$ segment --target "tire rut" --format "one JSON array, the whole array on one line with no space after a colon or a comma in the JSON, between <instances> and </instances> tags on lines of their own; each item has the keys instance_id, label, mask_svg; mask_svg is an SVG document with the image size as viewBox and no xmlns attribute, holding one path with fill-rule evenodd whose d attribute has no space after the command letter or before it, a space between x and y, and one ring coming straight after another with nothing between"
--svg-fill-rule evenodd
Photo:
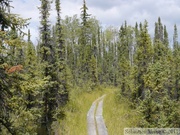
<instances>
[{"instance_id":1,"label":"tire rut","mask_svg":"<svg viewBox=\"0 0 180 135\"><path fill-rule=\"evenodd\" d=\"M102 96L93 102L87 114L87 121L88 135L108 135L107 128L106 128L102 114L103 114L103 103L104 97L107 95L104 95Z\"/></svg>"}]
</instances>

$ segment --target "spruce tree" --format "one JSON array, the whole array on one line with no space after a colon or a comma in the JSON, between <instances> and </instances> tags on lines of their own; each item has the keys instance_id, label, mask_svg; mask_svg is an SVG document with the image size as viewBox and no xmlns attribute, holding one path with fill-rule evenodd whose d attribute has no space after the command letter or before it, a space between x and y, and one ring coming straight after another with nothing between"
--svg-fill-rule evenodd
<instances>
[{"instance_id":1,"label":"spruce tree","mask_svg":"<svg viewBox=\"0 0 180 135\"><path fill-rule=\"evenodd\" d=\"M43 80L46 79L41 76L39 76L40 74L40 70L38 60L36 52L35 47L32 42L31 39L31 34L29 29L28 32L28 36L27 45L25 49L25 62L24 69L26 70L27 74L26 78L28 82L29 82L33 85L34 84L36 84L36 82L43 82ZM39 105L42 100L40 97L40 89L36 89L30 88L27 91L27 109L29 109L29 110L33 108L34 109ZM39 102L36 101L39 100Z\"/></svg>"},{"instance_id":2,"label":"spruce tree","mask_svg":"<svg viewBox=\"0 0 180 135\"><path fill-rule=\"evenodd\" d=\"M144 25L143 25L141 33L140 31L140 36L139 43L137 47L137 52L135 56L135 60L136 68L135 83L136 89L133 93L135 99L139 99L137 98L143 99L145 98L145 94L147 89L145 86L145 83L144 76L147 72L148 67L151 62L152 64L152 55L153 53L152 46L150 38L150 34L149 36L147 28L148 26L147 21L145 21Z\"/></svg>"},{"instance_id":3,"label":"spruce tree","mask_svg":"<svg viewBox=\"0 0 180 135\"><path fill-rule=\"evenodd\" d=\"M166 25L164 25L164 42L163 42L166 48L170 47L169 46L168 31L167 33Z\"/></svg>"},{"instance_id":4,"label":"spruce tree","mask_svg":"<svg viewBox=\"0 0 180 135\"><path fill-rule=\"evenodd\" d=\"M87 12L88 9L86 5L86 1L84 0L83 1L83 5L81 9L81 20L82 18L81 27L81 33L79 41L79 45L80 61L79 61L81 64L80 69L82 77L83 80L87 81L89 77L89 62L91 57L90 52L91 54L90 42L89 29L90 31L89 26L89 21L88 23L89 17L90 16Z\"/></svg>"},{"instance_id":5,"label":"spruce tree","mask_svg":"<svg viewBox=\"0 0 180 135\"><path fill-rule=\"evenodd\" d=\"M163 27L160 16L158 19L158 22L155 23L155 33L154 42L160 41L158 42L163 42L163 37L164 37L163 33L164 35L163 31Z\"/></svg>"},{"instance_id":6,"label":"spruce tree","mask_svg":"<svg viewBox=\"0 0 180 135\"><path fill-rule=\"evenodd\" d=\"M175 23L174 28L173 41L173 49L176 50L178 47L178 33L176 24ZM173 52L175 53L175 51Z\"/></svg>"},{"instance_id":7,"label":"spruce tree","mask_svg":"<svg viewBox=\"0 0 180 135\"><path fill-rule=\"evenodd\" d=\"M98 69L96 68L98 68L97 64L98 66L97 62L98 56L98 50L97 39L99 23L98 20L97 20L94 18L90 18L89 21L90 37L91 37L90 40L90 55L89 53L90 57L89 64L90 74L89 72L90 76L90 80L91 80L93 84L92 87L93 87L97 86L98 82Z\"/></svg>"},{"instance_id":8,"label":"spruce tree","mask_svg":"<svg viewBox=\"0 0 180 135\"><path fill-rule=\"evenodd\" d=\"M158 21L159 22L155 23L155 27L154 42L154 55L153 60L156 61L160 60L161 58L166 59L166 58L168 54L169 48L169 43L167 30L165 24L163 28L163 26L160 18L159 16Z\"/></svg>"},{"instance_id":9,"label":"spruce tree","mask_svg":"<svg viewBox=\"0 0 180 135\"><path fill-rule=\"evenodd\" d=\"M174 97L177 101L178 100L180 99L180 71L179 73L180 63L179 65L180 61L180 46L178 40L178 34L177 27L178 26L174 25L174 29L173 40L173 57L174 61L173 64L174 62L173 67L174 83Z\"/></svg>"},{"instance_id":10,"label":"spruce tree","mask_svg":"<svg viewBox=\"0 0 180 135\"><path fill-rule=\"evenodd\" d=\"M86 4L86 2L87 1L83 0L83 7L81 9L81 14L82 24L83 26L87 26L88 24L87 25L89 17L90 16L87 12L88 8Z\"/></svg>"},{"instance_id":11,"label":"spruce tree","mask_svg":"<svg viewBox=\"0 0 180 135\"><path fill-rule=\"evenodd\" d=\"M41 132L44 134L50 135L52 133L51 126L51 125L54 120L53 118L55 114L55 111L57 107L56 97L58 89L56 84L57 84L56 71L54 68L56 63L55 55L55 46L52 44L51 39L51 29L49 20L51 1L47 0L40 0L41 2L41 7L39 8L41 16L41 22L40 33L41 37L40 48L40 56L42 65L43 75L44 76L49 78L49 83L44 90L43 95L43 111L41 125Z\"/></svg>"},{"instance_id":12,"label":"spruce tree","mask_svg":"<svg viewBox=\"0 0 180 135\"><path fill-rule=\"evenodd\" d=\"M119 75L120 83L121 91L124 95L126 93L124 92L128 90L128 88L127 77L129 74L130 65L129 54L130 53L129 48L129 34L131 33L128 33L128 29L129 29L126 24L124 26L122 25L119 32L119 37L120 41L118 47L118 53L119 69Z\"/></svg>"},{"instance_id":13,"label":"spruce tree","mask_svg":"<svg viewBox=\"0 0 180 135\"><path fill-rule=\"evenodd\" d=\"M67 77L67 64L65 58L65 46L64 42L62 38L63 34L62 36L62 28L61 23L60 10L61 12L60 5L60 0L56 0L55 2L56 2L57 19L56 28L56 37L57 35L56 42L56 60L57 70L56 68L57 72L57 78L56 78L58 81L57 88L58 86L57 91L58 89L57 94L60 94L58 95L56 100L59 101L59 106L65 105L68 99L68 88L67 88L68 86L66 78L67 79L66 75Z\"/></svg>"},{"instance_id":14,"label":"spruce tree","mask_svg":"<svg viewBox=\"0 0 180 135\"><path fill-rule=\"evenodd\" d=\"M0 135L1 133L3 134L4 129L6 129L4 134L9 134L9 133L14 135L18 133L14 126L15 124L16 123L12 120L12 116L16 114L15 113L10 103L11 99L15 96L11 88L15 86L12 85L18 80L14 80L14 79L11 75L7 73L9 67L12 63L9 62L9 52L9 48L12 46L16 47L19 43L23 43L20 37L17 37L13 39L11 37L12 35L8 32L12 30L12 31L16 33L19 32L23 32L20 30L26 26L27 26L27 20L22 18L17 15L14 15L9 12L11 7L10 5L10 1L8 0L1 0L0 3L0 92L0 119ZM15 105L19 107L21 106L17 104L16 104Z\"/></svg>"}]
</instances>

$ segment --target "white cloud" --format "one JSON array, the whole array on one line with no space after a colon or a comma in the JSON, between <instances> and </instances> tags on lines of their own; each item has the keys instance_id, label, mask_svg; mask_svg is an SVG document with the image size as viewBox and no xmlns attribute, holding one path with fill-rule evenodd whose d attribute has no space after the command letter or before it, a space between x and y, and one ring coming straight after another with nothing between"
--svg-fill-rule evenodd
<instances>
[{"instance_id":1,"label":"white cloud","mask_svg":"<svg viewBox=\"0 0 180 135\"><path fill-rule=\"evenodd\" d=\"M145 18L148 21L150 33L153 34L154 24L157 20L159 16L161 17L162 21L167 27L170 36L172 36L173 31L173 27L175 23L179 26L180 26L179 14L180 12L180 1L178 0L86 0L87 5L89 9L88 12L89 13L96 17L103 25L111 25L120 26L126 20L129 24L134 26L136 22L144 22ZM30 22L31 22L30 26L28 27L30 28L32 32L32 37L34 41L36 36L38 36L39 18L39 10L36 8L41 5L39 0L16 0L12 2L12 4L15 8L14 7L13 12L20 14L24 18L32 18ZM61 0L62 17L63 19L66 15L71 16L75 15L73 14L77 14L79 15L81 13L80 8L82 7L83 1L84 0ZM55 9L53 4L52 8L50 20L51 20L52 24L55 23L56 17L56 13L54 9Z\"/></svg>"},{"instance_id":2,"label":"white cloud","mask_svg":"<svg viewBox=\"0 0 180 135\"><path fill-rule=\"evenodd\" d=\"M36 41L37 36L38 38L38 33L39 33L38 31L39 27L38 29L39 23L39 15L40 17L38 9L39 5L40 7L40 2L37 0L15 0L17 1L13 1L11 4L14 8L11 10L13 14L14 13L18 14L23 18L31 18L30 22L30 26L29 24L28 29L30 29L31 33L31 38L34 43L38 43ZM26 32L29 30L25 29L23 30Z\"/></svg>"}]
</instances>

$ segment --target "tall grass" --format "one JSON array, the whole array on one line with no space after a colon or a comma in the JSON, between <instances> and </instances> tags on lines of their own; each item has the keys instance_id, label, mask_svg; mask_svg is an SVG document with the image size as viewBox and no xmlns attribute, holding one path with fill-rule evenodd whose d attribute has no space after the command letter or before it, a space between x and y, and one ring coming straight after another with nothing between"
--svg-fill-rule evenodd
<instances>
[{"instance_id":1,"label":"tall grass","mask_svg":"<svg viewBox=\"0 0 180 135\"><path fill-rule=\"evenodd\" d=\"M123 98L117 98L118 89L114 89L114 92L107 95L104 101L104 105L103 113L104 119L108 130L108 134L111 135L123 135L124 129L124 128L131 127L136 127L138 123L141 118L140 112L139 114L136 110L134 110L130 107L130 103L127 99Z\"/></svg>"},{"instance_id":2,"label":"tall grass","mask_svg":"<svg viewBox=\"0 0 180 135\"><path fill-rule=\"evenodd\" d=\"M70 94L70 101L65 109L66 118L64 120L60 121L59 130L59 135L87 135L87 113L91 106L94 100L106 93L104 90L99 89L91 91L89 91L83 90L79 88L76 88L72 90Z\"/></svg>"},{"instance_id":3,"label":"tall grass","mask_svg":"<svg viewBox=\"0 0 180 135\"><path fill-rule=\"evenodd\" d=\"M65 111L66 117L64 120L60 121L59 129L58 130L59 134L57 135L87 135L87 113L89 110L92 104L96 99L105 94L107 95L104 100L103 109L103 114L106 126L107 126L108 132L109 135L123 135L123 131L125 127L136 127L137 124L140 119L140 115L136 111L131 108L129 103L127 99L121 98L122 99L117 99L117 92L118 90L114 88L99 88L96 90L91 91L78 88L74 88L70 93L70 101L66 107L64 111Z\"/></svg>"}]
</instances>

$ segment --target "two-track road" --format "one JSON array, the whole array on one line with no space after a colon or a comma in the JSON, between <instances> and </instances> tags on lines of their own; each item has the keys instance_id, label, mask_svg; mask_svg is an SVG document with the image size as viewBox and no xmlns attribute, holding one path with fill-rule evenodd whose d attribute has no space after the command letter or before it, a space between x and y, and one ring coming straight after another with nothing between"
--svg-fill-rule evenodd
<instances>
[{"instance_id":1,"label":"two-track road","mask_svg":"<svg viewBox=\"0 0 180 135\"><path fill-rule=\"evenodd\" d=\"M103 103L104 97L107 95L103 95L103 96L99 98L92 103L92 105L89 110L87 114L87 121L88 135L108 135L107 128L106 128L102 114L103 114Z\"/></svg>"}]
</instances>

